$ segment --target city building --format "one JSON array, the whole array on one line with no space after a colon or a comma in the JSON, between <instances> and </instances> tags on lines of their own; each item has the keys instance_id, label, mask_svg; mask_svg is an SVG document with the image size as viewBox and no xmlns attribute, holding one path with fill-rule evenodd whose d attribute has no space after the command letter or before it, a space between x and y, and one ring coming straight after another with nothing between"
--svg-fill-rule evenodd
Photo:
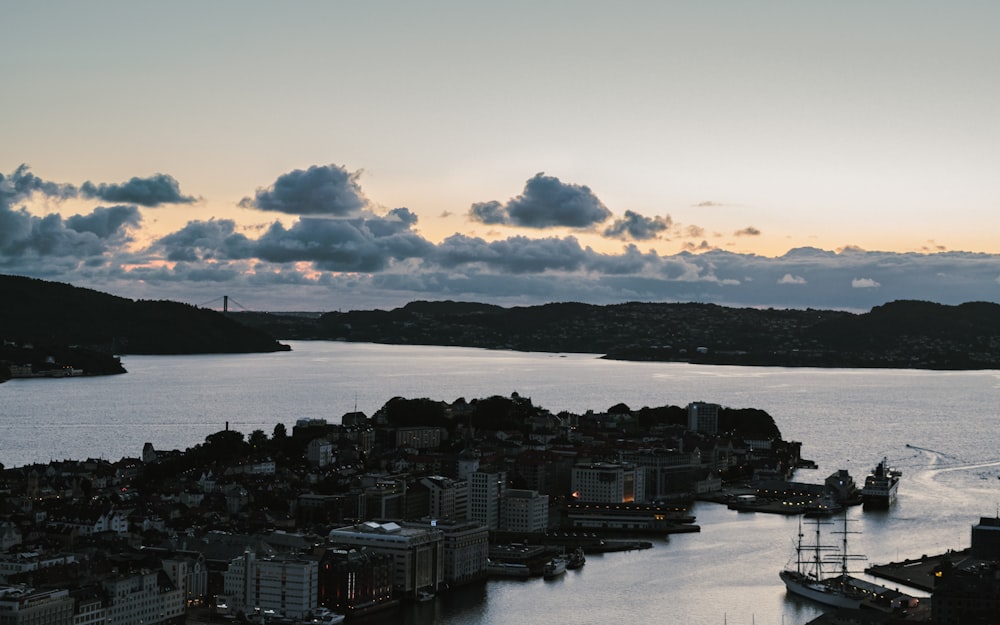
<instances>
[{"instance_id":1,"label":"city building","mask_svg":"<svg viewBox=\"0 0 1000 625\"><path fill-rule=\"evenodd\" d=\"M332 443L328 440L323 438L312 439L307 445L306 452L306 458L310 464L322 468L334 462L334 457L333 453L334 447Z\"/></svg>"},{"instance_id":2,"label":"city building","mask_svg":"<svg viewBox=\"0 0 1000 625\"><path fill-rule=\"evenodd\" d=\"M361 614L389 607L398 603L393 597L393 578L395 559L391 553L364 548L348 548L332 547L324 550L319 562L319 605L342 614Z\"/></svg>"},{"instance_id":3,"label":"city building","mask_svg":"<svg viewBox=\"0 0 1000 625\"><path fill-rule=\"evenodd\" d=\"M74 625L74 601L67 590L38 590L23 586L0 586L0 625Z\"/></svg>"},{"instance_id":4,"label":"city building","mask_svg":"<svg viewBox=\"0 0 1000 625\"><path fill-rule=\"evenodd\" d=\"M255 552L248 549L242 555L232 560L224 576L224 590L227 605L232 613L249 615L259 611L270 611L289 618L303 618L318 605L318 562L314 559L307 559L289 555L276 555L258 559Z\"/></svg>"},{"instance_id":5,"label":"city building","mask_svg":"<svg viewBox=\"0 0 1000 625\"><path fill-rule=\"evenodd\" d=\"M687 406L688 416L688 429L696 432L713 435L718 434L718 418L721 405L703 402L692 402Z\"/></svg>"},{"instance_id":6,"label":"city building","mask_svg":"<svg viewBox=\"0 0 1000 625\"><path fill-rule=\"evenodd\" d=\"M107 602L105 606L105 625L133 625L140 623L144 625L183 624L185 616L185 600L183 588L175 586L164 571L143 570L104 579L101 584L107 596Z\"/></svg>"},{"instance_id":7,"label":"city building","mask_svg":"<svg viewBox=\"0 0 1000 625\"><path fill-rule=\"evenodd\" d=\"M484 525L491 530L497 530L500 526L501 500L506 489L506 472L502 471L495 472L481 469L472 473L469 480L468 519Z\"/></svg>"},{"instance_id":8,"label":"city building","mask_svg":"<svg viewBox=\"0 0 1000 625\"><path fill-rule=\"evenodd\" d=\"M688 452L677 449L640 449L623 453L622 458L623 462L634 466L643 473L643 488L636 493L635 502L647 502L667 499L680 495L690 495L701 490L716 490L721 487L721 480L717 479L703 489L699 487L699 482L704 479L709 469L702 461L700 449Z\"/></svg>"},{"instance_id":9,"label":"city building","mask_svg":"<svg viewBox=\"0 0 1000 625\"><path fill-rule=\"evenodd\" d=\"M631 465L598 462L596 463L579 463L573 467L571 486L574 498L581 502L606 503L629 503L637 501L637 496L641 497L645 489L644 482L645 470Z\"/></svg>"},{"instance_id":10,"label":"city building","mask_svg":"<svg viewBox=\"0 0 1000 625\"><path fill-rule=\"evenodd\" d=\"M465 520L468 513L468 504L469 486L466 480L454 480L444 477L435 475L422 478L419 482L428 490L429 498L429 509L428 514L430 518L444 520Z\"/></svg>"},{"instance_id":11,"label":"city building","mask_svg":"<svg viewBox=\"0 0 1000 625\"><path fill-rule=\"evenodd\" d=\"M407 527L435 528L441 532L443 539L444 580L450 588L483 579L486 574L489 552L489 530L484 526L475 522L430 519L422 522L402 523Z\"/></svg>"},{"instance_id":12,"label":"city building","mask_svg":"<svg viewBox=\"0 0 1000 625\"><path fill-rule=\"evenodd\" d=\"M502 508L500 530L510 532L542 533L549 528L549 495L540 495L536 490L518 489L507 489L501 503Z\"/></svg>"},{"instance_id":13,"label":"city building","mask_svg":"<svg viewBox=\"0 0 1000 625\"><path fill-rule=\"evenodd\" d=\"M418 590L427 589L435 592L444 580L443 549L443 535L440 529L432 527L403 526L394 522L381 523L369 521L364 523L330 530L328 537L330 542L348 547L365 548L392 555L394 559L393 582L394 597L414 597Z\"/></svg>"}]
</instances>

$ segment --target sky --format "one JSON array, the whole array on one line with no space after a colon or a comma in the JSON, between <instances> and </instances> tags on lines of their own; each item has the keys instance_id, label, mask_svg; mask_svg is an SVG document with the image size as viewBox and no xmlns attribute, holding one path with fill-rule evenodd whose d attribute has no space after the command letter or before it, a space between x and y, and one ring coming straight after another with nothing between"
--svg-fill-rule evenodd
<instances>
[{"instance_id":1,"label":"sky","mask_svg":"<svg viewBox=\"0 0 1000 625\"><path fill-rule=\"evenodd\" d=\"M188 2L147 2L4 1L0 45L0 272L68 283L134 299L167 299L216 308L227 294L237 309L279 311L390 309L414 300L478 301L514 306L556 302L707 302L744 307L867 309L897 299L1000 302L1000 2L879 1L527 2Z\"/></svg>"}]
</instances>

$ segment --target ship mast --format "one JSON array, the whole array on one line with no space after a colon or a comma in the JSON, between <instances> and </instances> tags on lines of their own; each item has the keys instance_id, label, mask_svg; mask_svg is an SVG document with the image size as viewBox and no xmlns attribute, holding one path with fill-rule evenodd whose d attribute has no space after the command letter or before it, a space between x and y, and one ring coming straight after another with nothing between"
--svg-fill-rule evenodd
<instances>
[{"instance_id":1,"label":"ship mast","mask_svg":"<svg viewBox=\"0 0 1000 625\"><path fill-rule=\"evenodd\" d=\"M849 572L847 564L848 560L867 560L866 556L862 555L850 554L848 550L848 534L860 534L860 532L847 530L847 515L845 510L843 517L843 530L832 532L842 535L840 555L841 572L842 576L847 576Z\"/></svg>"}]
</instances>

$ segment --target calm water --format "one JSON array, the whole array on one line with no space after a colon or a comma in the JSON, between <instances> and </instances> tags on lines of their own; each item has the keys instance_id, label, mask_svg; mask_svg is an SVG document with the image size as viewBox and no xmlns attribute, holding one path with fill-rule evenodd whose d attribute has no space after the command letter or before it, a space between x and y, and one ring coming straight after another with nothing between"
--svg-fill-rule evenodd
<instances>
[{"instance_id":1,"label":"calm water","mask_svg":"<svg viewBox=\"0 0 1000 625\"><path fill-rule=\"evenodd\" d=\"M246 434L260 428L269 434L279 421L290 428L300 416L335 420L356 408L370 415L393 396L451 401L517 393L552 411L601 411L621 401L634 408L708 401L735 408L757 407L771 413L786 439L803 441L803 456L817 460L819 471L800 471L796 479L818 483L836 469L846 469L859 481L884 455L905 472L898 502L889 513L873 514L851 509L853 549L877 563L964 547L979 516L996 514L1000 503L1000 456L994 419L1000 393L1000 372L947 372L749 368L604 361L588 355L558 355L434 347L411 347L323 342L292 342L293 352L229 356L126 356L127 375L92 379L16 380L0 385L0 462L10 466L68 458L137 456L147 440L158 449L187 448L228 425ZM446 596L402 614L402 623L458 625L553 622L578 624L620 622L706 624L799 624L820 613L813 604L787 596L776 572L791 558L797 519L730 511L719 505L698 504L695 510L702 533L672 536L653 549L591 557L586 566L555 581L491 582L484 587ZM396 614L371 622L400 623Z\"/></svg>"}]
</instances>

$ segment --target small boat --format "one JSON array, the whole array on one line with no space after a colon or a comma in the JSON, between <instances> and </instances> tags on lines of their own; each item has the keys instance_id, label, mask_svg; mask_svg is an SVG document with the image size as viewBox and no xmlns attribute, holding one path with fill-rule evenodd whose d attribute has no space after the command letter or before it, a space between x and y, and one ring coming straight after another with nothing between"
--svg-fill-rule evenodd
<instances>
[{"instance_id":1,"label":"small boat","mask_svg":"<svg viewBox=\"0 0 1000 625\"><path fill-rule=\"evenodd\" d=\"M581 547L578 547L568 555L566 568L571 570L581 568L586 562L585 554Z\"/></svg>"},{"instance_id":2,"label":"small boat","mask_svg":"<svg viewBox=\"0 0 1000 625\"><path fill-rule=\"evenodd\" d=\"M549 561L545 566L543 570L543 577L547 579L552 579L564 574L567 570L568 558L565 556L556 556Z\"/></svg>"},{"instance_id":3,"label":"small boat","mask_svg":"<svg viewBox=\"0 0 1000 625\"><path fill-rule=\"evenodd\" d=\"M428 588L422 588L417 591L416 596L417 601L423 603L431 601L435 598L435 594Z\"/></svg>"},{"instance_id":4,"label":"small boat","mask_svg":"<svg viewBox=\"0 0 1000 625\"><path fill-rule=\"evenodd\" d=\"M307 622L310 625L338 625L344 622L347 617L343 614L333 612L325 608L319 608L314 614L313 620Z\"/></svg>"}]
</instances>

